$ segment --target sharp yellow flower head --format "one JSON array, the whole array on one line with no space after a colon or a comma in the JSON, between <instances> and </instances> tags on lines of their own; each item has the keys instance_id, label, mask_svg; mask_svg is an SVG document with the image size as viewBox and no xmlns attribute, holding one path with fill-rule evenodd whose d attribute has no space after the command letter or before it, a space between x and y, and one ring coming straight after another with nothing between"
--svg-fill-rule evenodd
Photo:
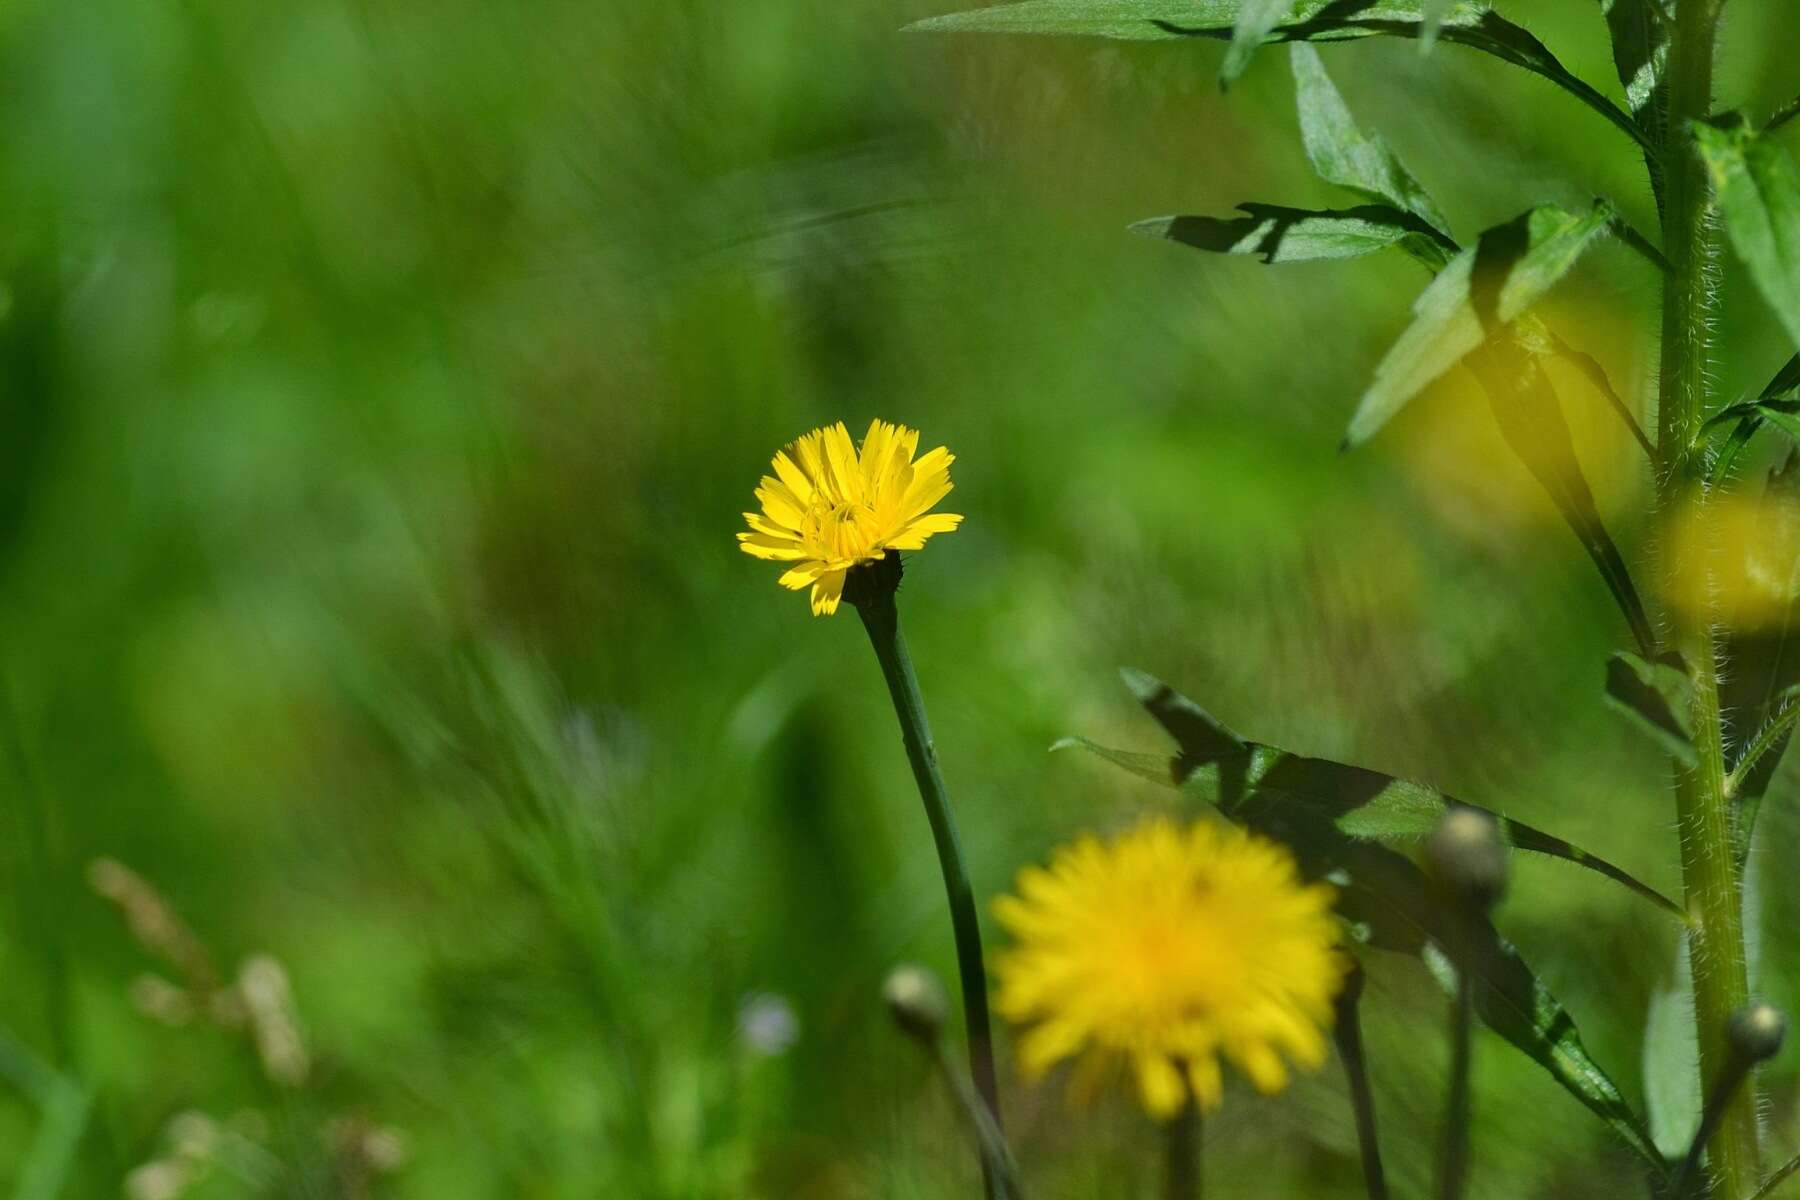
<instances>
[{"instance_id":1,"label":"sharp yellow flower head","mask_svg":"<svg viewBox=\"0 0 1800 1200\"><path fill-rule=\"evenodd\" d=\"M756 493L763 512L743 514L750 530L736 534L742 550L756 557L789 564L779 583L794 590L810 587L813 614L830 616L839 607L847 572L859 564L882 559L890 551L919 550L933 534L953 531L962 520L961 515L929 512L952 488L948 470L955 457L941 446L915 459L918 431L877 420L872 422L858 449L843 422L805 434L773 457L774 477L763 477Z\"/></svg>"},{"instance_id":2,"label":"sharp yellow flower head","mask_svg":"<svg viewBox=\"0 0 1800 1200\"><path fill-rule=\"evenodd\" d=\"M1016 942L997 962L999 1011L1028 1028L1019 1042L1020 1063L1029 1077L1080 1053L1088 1077L1120 1060L1131 1066L1146 1110L1164 1120L1179 1112L1191 1091L1203 1111L1217 1108L1222 1092L1220 1058L1228 1059L1263 1093L1279 1092L1289 1080L1284 1058L1309 1069L1324 1062L1333 1001L1350 963L1339 950L1331 887L1304 883L1287 848L1222 821L1204 820L1184 828L1159 817L1104 843L1089 835L1055 853L1048 868L1029 868L1019 875L1016 895L1001 898L995 912Z\"/></svg>"}]
</instances>

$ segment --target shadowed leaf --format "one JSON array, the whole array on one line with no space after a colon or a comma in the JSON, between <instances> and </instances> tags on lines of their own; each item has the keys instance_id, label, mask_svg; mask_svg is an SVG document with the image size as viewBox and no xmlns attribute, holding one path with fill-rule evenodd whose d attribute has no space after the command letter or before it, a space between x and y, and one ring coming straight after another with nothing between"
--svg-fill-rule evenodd
<instances>
[{"instance_id":1,"label":"shadowed leaf","mask_svg":"<svg viewBox=\"0 0 1800 1200\"><path fill-rule=\"evenodd\" d=\"M1673 654L1652 661L1627 652L1617 652L1608 659L1605 690L1606 701L1658 744L1663 750L1691 768L1698 761L1689 716L1693 682L1684 664Z\"/></svg>"},{"instance_id":2,"label":"shadowed leaf","mask_svg":"<svg viewBox=\"0 0 1800 1200\"><path fill-rule=\"evenodd\" d=\"M1732 245L1796 345L1800 347L1800 173L1783 148L1741 126L1727 129L1697 124L1695 134L1708 169Z\"/></svg>"},{"instance_id":3,"label":"shadowed leaf","mask_svg":"<svg viewBox=\"0 0 1800 1200\"><path fill-rule=\"evenodd\" d=\"M1476 246L1462 252L1436 277L1414 304L1414 320L1377 368L1375 380L1363 397L1349 427L1345 444L1354 446L1368 440L1415 395L1481 345L1488 335L1521 316L1567 273L1584 250L1607 229L1612 210L1598 204L1583 215L1550 206L1539 207L1484 233Z\"/></svg>"},{"instance_id":4,"label":"shadowed leaf","mask_svg":"<svg viewBox=\"0 0 1800 1200\"><path fill-rule=\"evenodd\" d=\"M1340 888L1338 909L1370 946L1423 957L1428 947L1449 944L1459 920L1413 860L1375 839L1422 839L1456 801L1442 793L1374 771L1291 754L1277 748L1244 741L1168 685L1142 672L1126 673L1135 696L1177 743L1178 750L1159 770L1147 756L1117 752L1075 741L1145 777L1172 786L1215 806L1225 816L1289 845L1309 877L1330 877ZM1544 1067L1566 1089L1600 1117L1657 1172L1665 1170L1644 1123L1583 1046L1572 1018L1489 921L1478 919L1472 951L1476 965L1478 1013L1489 1026ZM1562 858L1592 869L1679 915L1679 907L1625 872L1553 836L1495 815L1512 845Z\"/></svg>"},{"instance_id":5,"label":"shadowed leaf","mask_svg":"<svg viewBox=\"0 0 1800 1200\"><path fill-rule=\"evenodd\" d=\"M1738 455L1766 422L1763 405L1773 403L1777 409L1783 408L1782 401L1800 399L1800 354L1789 359L1756 400L1733 405L1707 422L1706 429L1710 431L1735 421L1735 425L1729 438L1708 471L1709 479L1715 482L1727 479Z\"/></svg>"},{"instance_id":6,"label":"shadowed leaf","mask_svg":"<svg viewBox=\"0 0 1800 1200\"><path fill-rule=\"evenodd\" d=\"M1247 0L1024 0L1013 3L928 18L905 27L911 31L1070 35L1135 40L1157 40L1185 37L1232 40ZM1631 117L1582 80L1571 74L1535 36L1473 0L1452 0L1438 28L1439 38L1487 53L1546 78L1573 95L1640 144L1646 144L1645 136ZM1266 42L1331 42L1381 36L1418 38L1424 36L1426 0L1298 0L1280 23L1267 32Z\"/></svg>"},{"instance_id":7,"label":"shadowed leaf","mask_svg":"<svg viewBox=\"0 0 1800 1200\"><path fill-rule=\"evenodd\" d=\"M1130 229L1212 252L1257 255L1267 264L1360 257L1396 245L1416 256L1443 255L1438 233L1415 215L1382 205L1367 205L1351 209L1314 211L1251 203L1237 206L1246 216L1234 219L1193 216L1162 217L1135 223Z\"/></svg>"},{"instance_id":8,"label":"shadowed leaf","mask_svg":"<svg viewBox=\"0 0 1800 1200\"><path fill-rule=\"evenodd\" d=\"M1227 52L1221 72L1221 84L1228 84L1236 80L1247 67L1256 49L1266 41L1269 34L1296 6L1297 0L1239 0L1238 11L1233 28L1230 46Z\"/></svg>"},{"instance_id":9,"label":"shadowed leaf","mask_svg":"<svg viewBox=\"0 0 1800 1200\"><path fill-rule=\"evenodd\" d=\"M1665 79L1669 40L1668 23L1658 8L1658 0L1600 0L1610 35L1614 62L1632 117L1654 147L1665 144L1667 121L1667 87ZM1662 194L1662 172L1656 153L1646 150L1645 160L1660 209Z\"/></svg>"},{"instance_id":10,"label":"shadowed leaf","mask_svg":"<svg viewBox=\"0 0 1800 1200\"><path fill-rule=\"evenodd\" d=\"M1464 360L1486 394L1498 427L1510 448L1545 491L1588 554L1629 625L1637 645L1648 654L1655 644L1654 632L1622 554L1606 528L1580 464L1560 400L1542 365L1543 356L1557 353L1557 339L1533 317L1525 317L1476 349Z\"/></svg>"},{"instance_id":11,"label":"shadowed leaf","mask_svg":"<svg viewBox=\"0 0 1800 1200\"><path fill-rule=\"evenodd\" d=\"M1309 45L1296 43L1289 52L1296 85L1296 98L1304 145L1315 172L1326 181L1358 193L1367 199L1392 205L1416 215L1448 240L1449 224L1426 191L1378 136L1365 132L1356 121L1326 71L1317 51Z\"/></svg>"}]
</instances>

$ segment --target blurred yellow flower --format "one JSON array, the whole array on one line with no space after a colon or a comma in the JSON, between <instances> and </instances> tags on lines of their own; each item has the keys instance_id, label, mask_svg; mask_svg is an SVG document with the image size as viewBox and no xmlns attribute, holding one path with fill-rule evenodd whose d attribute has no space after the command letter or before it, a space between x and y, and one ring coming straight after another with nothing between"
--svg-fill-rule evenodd
<instances>
[{"instance_id":1,"label":"blurred yellow flower","mask_svg":"<svg viewBox=\"0 0 1800 1200\"><path fill-rule=\"evenodd\" d=\"M847 571L860 563L882 559L888 551L918 550L932 534L953 531L963 519L960 515L929 512L952 489L948 469L955 457L941 446L914 460L919 431L875 419L857 449L843 423L810 432L776 454L772 462L776 477L763 477L756 493L763 512L743 514L750 530L736 534L742 550L756 557L791 564L778 582L794 590L810 587L813 614L830 615L838 609Z\"/></svg>"},{"instance_id":2,"label":"blurred yellow flower","mask_svg":"<svg viewBox=\"0 0 1800 1200\"><path fill-rule=\"evenodd\" d=\"M1677 583L1666 598L1693 619L1710 620L1715 612L1742 631L1780 627L1800 601L1800 507L1780 493L1767 498L1730 493L1707 505L1699 516L1685 515L1669 527L1668 552L1676 562L1689 562L1700 568L1675 572Z\"/></svg>"},{"instance_id":3,"label":"blurred yellow flower","mask_svg":"<svg viewBox=\"0 0 1800 1200\"><path fill-rule=\"evenodd\" d=\"M1220 1056L1230 1060L1264 1094L1282 1090L1289 1077L1282 1056L1311 1069L1324 1061L1334 996L1350 963L1339 950L1331 887L1304 883L1287 848L1222 821L1206 819L1185 828L1158 817L1105 843L1089 835L1055 853L1048 868L1028 868L1018 877L1017 896L1002 897L994 910L1017 944L998 959L998 1008L1008 1019L1031 1026L1018 1043L1022 1067L1031 1077L1080 1052L1087 1075L1121 1059L1133 1069L1143 1105L1163 1120L1178 1114L1191 1090L1203 1112L1218 1107L1222 1091Z\"/></svg>"}]
</instances>

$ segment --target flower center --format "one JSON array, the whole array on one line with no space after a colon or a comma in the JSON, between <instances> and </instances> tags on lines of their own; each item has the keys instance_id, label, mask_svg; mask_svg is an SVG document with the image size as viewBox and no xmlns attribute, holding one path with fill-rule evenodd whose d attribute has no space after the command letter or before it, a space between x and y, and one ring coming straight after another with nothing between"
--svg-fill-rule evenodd
<instances>
[{"instance_id":1,"label":"flower center","mask_svg":"<svg viewBox=\"0 0 1800 1200\"><path fill-rule=\"evenodd\" d=\"M857 559L869 556L879 535L875 512L870 505L858 500L843 500L833 504L819 503L813 512L815 537L828 558Z\"/></svg>"}]
</instances>

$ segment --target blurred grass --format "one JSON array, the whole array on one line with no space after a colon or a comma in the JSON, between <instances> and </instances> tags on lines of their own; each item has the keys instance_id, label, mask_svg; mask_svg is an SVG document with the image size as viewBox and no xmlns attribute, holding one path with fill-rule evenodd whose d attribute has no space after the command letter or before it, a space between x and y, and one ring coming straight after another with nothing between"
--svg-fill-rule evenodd
<instances>
[{"instance_id":1,"label":"blurred grass","mask_svg":"<svg viewBox=\"0 0 1800 1200\"><path fill-rule=\"evenodd\" d=\"M115 1196L125 1172L162 1154L176 1114L237 1115L288 1166L258 1183L219 1169L195 1195L359 1195L323 1129L348 1115L403 1131L411 1160L378 1194L425 1197L971 1195L971 1165L949 1107L877 1007L880 975L902 956L950 967L933 859L873 666L854 621L815 621L728 537L771 450L815 423L898 418L955 449L963 529L912 562L903 604L980 889L991 895L1056 840L1169 800L1047 745L1067 731L1155 749L1112 671L1123 662L1155 668L1251 736L1424 779L1569 836L1671 890L1678 874L1660 768L1598 702L1602 660L1623 634L1579 551L1455 380L1435 390L1365 454L1334 452L1347 412L1422 281L1403 259L1275 271L1127 237L1127 222L1159 213L1334 200L1304 169L1280 52L1220 97L1214 46L1128 47L900 37L924 3L538 4L348 0L284 6L22 2L0 13L0 500L1 1028L96 1097L64 1196ZM1547 86L1452 47L1333 48L1326 61L1356 109L1389 136L1468 234L1533 202L1609 194L1653 224L1631 148ZM268 1084L241 1035L141 1017L126 989L154 964L82 880L97 855L117 857L159 886L229 970L259 950L286 964L318 1067L304 1090ZM1595 1055L1636 1095L1637 1028L1674 941L1653 916L1568 869L1528 862L1502 922L1578 1016ZM1628 1168L1568 1098L1490 1038L1478 1057L1477 1191L1498 1197L1634 1195ZM1273 1102L1237 1094L1207 1132L1219 1195L1355 1195L1354 1137L1333 1070ZM1392 1168L1407 1194L1423 1192L1438 1101L1440 999L1414 966L1377 963L1369 1035ZM1042 1195L1126 1195L1150 1184L1147 1133L1117 1101L1072 1119L1056 1083L1012 1095L1021 1154ZM1631 388L1652 369L1649 272L1617 247L1585 264L1557 316ZM1572 378L1562 386L1603 506L1637 562L1645 479L1628 443ZM1799 21L1775 4L1733 6L1725 100L1772 108ZM1506 4L1585 77L1615 90L1594 5ZM1752 294L1731 286L1724 388L1757 387L1780 363L1779 333ZM1794 890L1770 885L1763 989L1796 1001ZM17 1184L39 1117L22 1095L0 1092L0 1188ZM778 995L799 1021L793 1048L763 1055L738 1030L743 1003ZM1798 837L1791 773L1767 811L1763 854L1788 854ZM1782 1069L1774 1143L1800 1141Z\"/></svg>"}]
</instances>

